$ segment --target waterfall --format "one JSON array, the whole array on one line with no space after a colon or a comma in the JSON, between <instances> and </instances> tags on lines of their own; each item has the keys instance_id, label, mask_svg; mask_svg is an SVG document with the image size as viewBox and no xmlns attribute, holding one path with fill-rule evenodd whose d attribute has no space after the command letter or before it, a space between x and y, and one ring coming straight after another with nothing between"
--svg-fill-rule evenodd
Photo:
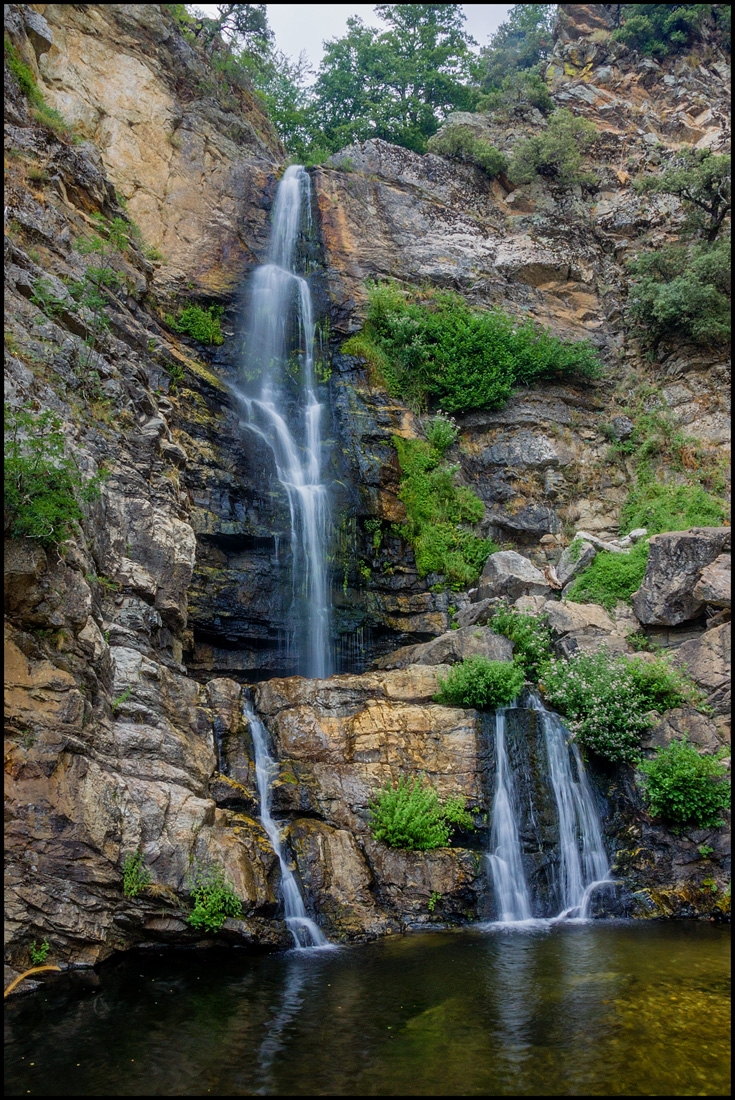
<instances>
[{"instance_id":1,"label":"waterfall","mask_svg":"<svg viewBox=\"0 0 735 1100\"><path fill-rule=\"evenodd\" d=\"M561 916L571 915L576 909L578 917L586 917L590 893L601 883L608 880L609 866L603 843L601 829L579 750L576 744L568 741L568 732L559 716L547 710L540 698L531 692L530 699L532 709L540 715L556 804L559 824L560 890L562 906Z\"/></svg>"},{"instance_id":2,"label":"waterfall","mask_svg":"<svg viewBox=\"0 0 735 1100\"><path fill-rule=\"evenodd\" d=\"M294 270L297 239L305 219L307 233L311 226L310 178L302 166L288 167L277 189L267 262L255 270L252 277L244 369L245 379L259 380L259 391L255 397L244 388L237 393L245 414L244 425L265 442L273 456L277 478L285 493L289 504L293 608L293 648L297 656L299 672L310 678L325 678L331 670L329 647L330 611L326 568L329 513L327 492L321 476L321 405L317 399L314 374L314 323L310 290L306 280ZM288 400L294 373L298 382L297 401Z\"/></svg>"},{"instance_id":3,"label":"waterfall","mask_svg":"<svg viewBox=\"0 0 735 1100\"><path fill-rule=\"evenodd\" d=\"M271 786L277 767L268 750L267 731L249 703L245 701L243 705L244 716L248 720L254 747L257 785L261 812L260 819L280 864L285 920L297 948L310 948L330 946L318 926L307 914L297 881L285 858L279 827L271 815Z\"/></svg>"},{"instance_id":4,"label":"waterfall","mask_svg":"<svg viewBox=\"0 0 735 1100\"><path fill-rule=\"evenodd\" d=\"M513 776L509 765L505 741L506 719L506 708L500 706L495 715L496 782L494 796L489 859L501 921L510 922L530 919L532 915L529 893L522 862L522 856L517 824L517 814L514 802Z\"/></svg>"},{"instance_id":5,"label":"waterfall","mask_svg":"<svg viewBox=\"0 0 735 1100\"><path fill-rule=\"evenodd\" d=\"M556 814L559 869L557 888L560 909L556 920L571 917L587 918L591 894L604 883L609 883L609 867L597 813L578 746L568 740L568 732L559 716L547 710L539 697L530 692L530 707L538 716L541 727L546 760ZM498 708L495 715L495 753L496 775L491 828L489 859L499 920L503 922L525 921L532 917L533 899L525 874L519 828L521 812L506 743L506 708ZM528 815L533 825L533 807L529 804Z\"/></svg>"}]
</instances>

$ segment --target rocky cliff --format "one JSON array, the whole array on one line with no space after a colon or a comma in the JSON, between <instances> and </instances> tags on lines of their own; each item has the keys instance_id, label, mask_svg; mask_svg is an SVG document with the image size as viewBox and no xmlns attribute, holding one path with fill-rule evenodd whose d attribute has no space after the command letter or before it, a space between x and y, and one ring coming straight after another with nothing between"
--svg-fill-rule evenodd
<instances>
[{"instance_id":1,"label":"rocky cliff","mask_svg":"<svg viewBox=\"0 0 735 1100\"><path fill-rule=\"evenodd\" d=\"M56 549L23 537L6 541L7 961L23 970L30 942L47 937L60 964L88 965L135 943L201 941L185 919L196 869L219 863L243 900L244 920L229 920L222 935L244 943L288 944L278 913L278 865L258 819L252 743L242 713L242 685L250 684L282 765L275 795L310 902L331 938L374 936L423 922L471 919L489 913L482 853L492 769L488 728L479 714L433 704L437 673L467 652L449 633L448 594L432 592L390 524L403 519L393 435L415 436L417 417L370 382L362 363L339 352L342 339L363 324L366 278L386 275L454 287L476 305L500 304L570 337L590 336L608 365L606 380L589 387L547 386L518 393L502 411L464 416L455 460L486 503L485 529L542 567L555 562L576 528L610 539L633 469L607 462L605 425L641 387L714 453L726 448L726 363L701 349L664 347L657 361L647 362L623 325L624 257L636 242L672 238L683 218L677 201L660 197L643 203L630 187L633 172L683 141L721 150L727 141L725 59L712 47L707 60L641 61L609 38L611 6L562 6L549 81L556 100L593 119L602 133L591 154L602 185L593 197L531 185L510 192L474 168L374 141L346 151L312 172L317 233L311 249L324 360L328 362L336 533L333 565L339 666L346 674L321 683L294 679L281 643L286 612L287 504L274 488L267 458L243 438L228 384L238 369L244 277L265 253L269 210L285 154L254 96L213 79L204 59L160 5L7 5L5 30L48 105L62 114L64 129L39 120L13 73L6 70L6 399L12 407L54 412L83 476L104 473L100 498L87 504L77 533ZM636 912L705 913L718 899L702 882L697 846L713 847L712 881L724 886L730 862L720 832L677 839L649 822L630 774L600 772L595 783L629 893L647 891ZM709 548L689 580L703 595L690 616L672 621L667 594L651 595L648 623L663 644L678 645L716 705L713 719L678 711L668 715L651 744L664 743L682 728L708 752L724 741L729 624L706 623L705 609L722 610L706 573L730 547L710 536ZM367 828L367 803L375 787L408 771L429 774L442 795L465 795L482 829L430 854L393 851L373 841ZM112 259L117 282L104 293L109 326L88 342L90 323L71 291L88 273L78 242L118 219L131 229ZM176 334L165 316L189 301L223 304L225 343L216 351ZM604 622L595 608L558 624L559 641L628 648L624 610ZM440 649L362 676L373 657L439 636ZM123 894L124 860L140 851L153 881L136 899ZM486 630L466 593L458 595L471 647ZM471 115L501 148L518 134ZM364 521L378 519L384 535L376 541Z\"/></svg>"}]
</instances>

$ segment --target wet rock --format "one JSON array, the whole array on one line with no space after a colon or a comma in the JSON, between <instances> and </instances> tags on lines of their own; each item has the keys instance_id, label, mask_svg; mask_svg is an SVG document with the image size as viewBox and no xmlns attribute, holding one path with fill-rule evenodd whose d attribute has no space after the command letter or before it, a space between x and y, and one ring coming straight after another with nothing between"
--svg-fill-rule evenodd
<instances>
[{"instance_id":1,"label":"wet rock","mask_svg":"<svg viewBox=\"0 0 735 1100\"><path fill-rule=\"evenodd\" d=\"M703 570L730 548L730 527L717 528L694 528L687 531L656 535L650 539L650 548L646 572L639 590L633 594L632 603L638 619L646 625L676 625L695 618L704 611L704 600L694 595Z\"/></svg>"},{"instance_id":2,"label":"wet rock","mask_svg":"<svg viewBox=\"0 0 735 1100\"><path fill-rule=\"evenodd\" d=\"M374 662L375 669L402 669L415 664L422 665L453 664L474 656L481 656L490 660L512 660L513 645L507 638L494 634L489 628L471 625L444 634L430 642L414 646L404 647Z\"/></svg>"},{"instance_id":3,"label":"wet rock","mask_svg":"<svg viewBox=\"0 0 735 1100\"><path fill-rule=\"evenodd\" d=\"M514 551L499 551L488 558L478 584L478 598L507 597L513 601L522 595L541 595L550 593L550 588L543 574L526 558Z\"/></svg>"}]
</instances>

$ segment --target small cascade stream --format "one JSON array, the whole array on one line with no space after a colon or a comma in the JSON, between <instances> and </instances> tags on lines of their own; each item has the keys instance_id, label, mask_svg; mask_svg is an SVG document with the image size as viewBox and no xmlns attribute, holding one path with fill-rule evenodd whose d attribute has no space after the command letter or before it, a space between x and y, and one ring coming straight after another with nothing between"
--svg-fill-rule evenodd
<instances>
[{"instance_id":1,"label":"small cascade stream","mask_svg":"<svg viewBox=\"0 0 735 1100\"><path fill-rule=\"evenodd\" d=\"M328 497L321 473L321 426L322 406L318 400L314 372L314 323L311 294L307 280L296 272L296 245L302 230L308 236L311 226L311 182L302 166L288 166L279 184L274 207L268 262L254 270L251 284L244 369L244 379L259 379L259 391L255 395L246 381L237 393L245 415L243 425L264 441L273 455L278 480L286 494L290 512L293 612L292 646L299 672L309 678L325 678L331 671L329 636L330 607L327 577L327 545L330 523ZM294 375L299 391L294 401Z\"/></svg>"},{"instance_id":2,"label":"small cascade stream","mask_svg":"<svg viewBox=\"0 0 735 1100\"><path fill-rule=\"evenodd\" d=\"M269 753L267 735L264 725L255 713L249 701L243 703L243 713L249 723L254 748L256 768L256 778L261 810L261 822L279 860L284 907L284 915L287 926L293 937L295 948L313 948L330 946L317 924L308 915L295 877L287 862L281 840L280 828L271 815L271 785L278 766Z\"/></svg>"},{"instance_id":3,"label":"small cascade stream","mask_svg":"<svg viewBox=\"0 0 735 1100\"><path fill-rule=\"evenodd\" d=\"M609 863L605 852L599 820L579 749L569 738L568 731L560 717L547 709L537 695L530 693L528 708L498 708L495 714L495 776L490 843L488 855L495 897L497 919L504 923L529 921L537 914L542 902L534 897L524 865L522 815L515 774L509 756L507 741L507 713L529 709L536 715L541 727L545 770L551 790L555 820L555 848L559 864L552 890L558 906L556 920L588 917L590 899L595 890L609 882ZM533 819L533 807L529 804L526 813Z\"/></svg>"}]
</instances>

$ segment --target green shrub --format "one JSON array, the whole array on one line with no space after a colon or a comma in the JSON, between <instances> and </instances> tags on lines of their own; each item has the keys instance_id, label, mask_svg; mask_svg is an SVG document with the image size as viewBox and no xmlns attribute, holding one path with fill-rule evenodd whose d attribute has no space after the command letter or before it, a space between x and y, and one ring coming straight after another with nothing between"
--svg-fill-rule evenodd
<instances>
[{"instance_id":1,"label":"green shrub","mask_svg":"<svg viewBox=\"0 0 735 1100\"><path fill-rule=\"evenodd\" d=\"M220 321L223 311L221 306L211 305L206 309L196 305L191 305L184 308L178 319L174 320L171 315L167 315L167 323L178 332L185 334L202 343L220 346L224 341Z\"/></svg>"},{"instance_id":2,"label":"green shrub","mask_svg":"<svg viewBox=\"0 0 735 1100\"><path fill-rule=\"evenodd\" d=\"M602 370L596 352L588 341L564 342L527 320L522 321L497 311L473 311L456 292L426 291L412 297L393 283L369 285L368 315L364 331L344 343L342 351L364 357L391 394L417 409L439 407L450 413L501 407L509 398L515 385L530 385L536 380L597 377Z\"/></svg>"},{"instance_id":3,"label":"green shrub","mask_svg":"<svg viewBox=\"0 0 735 1100\"><path fill-rule=\"evenodd\" d=\"M703 346L727 344L730 337L730 272L729 239L724 238L711 244L679 244L641 255L628 262L627 266L632 278L628 297L628 314L644 341L654 345L665 337L685 338Z\"/></svg>"},{"instance_id":4,"label":"green shrub","mask_svg":"<svg viewBox=\"0 0 735 1100\"><path fill-rule=\"evenodd\" d=\"M50 945L46 938L38 945L35 940L29 947L29 954L30 960L33 966L40 966L44 964L49 954Z\"/></svg>"},{"instance_id":5,"label":"green shrub","mask_svg":"<svg viewBox=\"0 0 735 1100\"><path fill-rule=\"evenodd\" d=\"M706 149L702 150L690 147L679 151L674 160L663 172L657 175L647 174L634 181L633 186L638 193L655 193L675 195L680 199L687 211L687 221L684 228L687 234L696 233L703 234L709 243L714 243L730 214L731 208L731 155L717 155Z\"/></svg>"},{"instance_id":6,"label":"green shrub","mask_svg":"<svg viewBox=\"0 0 735 1100\"><path fill-rule=\"evenodd\" d=\"M660 712L683 705L687 703L696 707L702 707L706 696L689 678L682 670L671 665L664 655L652 661L632 659L627 662L627 670L644 707Z\"/></svg>"},{"instance_id":7,"label":"green shrub","mask_svg":"<svg viewBox=\"0 0 735 1100\"><path fill-rule=\"evenodd\" d=\"M453 124L449 122L441 131L430 139L427 146L429 152L472 164L484 170L491 178L505 172L507 168L507 158L494 146L482 137L477 136L472 126L468 124Z\"/></svg>"},{"instance_id":8,"label":"green shrub","mask_svg":"<svg viewBox=\"0 0 735 1100\"><path fill-rule=\"evenodd\" d=\"M681 827L708 828L724 825L720 812L730 805L730 792L724 765L712 756L700 756L693 746L685 741L673 740L668 747L658 750L655 759L639 763L639 769L644 778L644 796L651 814Z\"/></svg>"},{"instance_id":9,"label":"green shrub","mask_svg":"<svg viewBox=\"0 0 735 1100\"><path fill-rule=\"evenodd\" d=\"M126 897L133 898L137 897L151 882L151 875L149 871L144 865L142 853L129 853L125 858L123 865L123 892Z\"/></svg>"},{"instance_id":10,"label":"green shrub","mask_svg":"<svg viewBox=\"0 0 735 1100\"><path fill-rule=\"evenodd\" d=\"M729 512L726 503L697 484L673 486L650 480L644 479L630 492L621 510L620 527L622 533L644 526L649 535L671 531L680 531L696 526L722 526Z\"/></svg>"},{"instance_id":11,"label":"green shrub","mask_svg":"<svg viewBox=\"0 0 735 1100\"><path fill-rule=\"evenodd\" d=\"M462 796L448 798L443 806L434 788L417 777L410 782L401 777L396 788L388 782L369 803L369 825L373 836L392 847L413 850L425 850L448 846L453 827L469 830L474 828L472 816L465 810L465 800Z\"/></svg>"},{"instance_id":12,"label":"green shrub","mask_svg":"<svg viewBox=\"0 0 735 1100\"><path fill-rule=\"evenodd\" d=\"M521 140L514 146L508 168L508 173L512 181L519 184L530 183L538 176L565 188L580 183L594 184L597 180L591 173L583 171L581 167L583 155L595 140L597 133L595 126L587 120L573 114L563 107L552 114L546 128L538 134Z\"/></svg>"},{"instance_id":13,"label":"green shrub","mask_svg":"<svg viewBox=\"0 0 735 1100\"><path fill-rule=\"evenodd\" d=\"M91 478L83 478L74 459L65 457L65 437L60 419L48 410L36 415L28 405L15 410L5 404L4 512L6 533L13 537L26 537L37 539L43 546L52 546L73 535L82 516L79 500L88 502L99 497L103 473Z\"/></svg>"},{"instance_id":14,"label":"green shrub","mask_svg":"<svg viewBox=\"0 0 735 1100\"><path fill-rule=\"evenodd\" d=\"M192 890L194 907L187 920L194 928L217 932L228 917L239 918L243 915L241 902L231 885L226 879L224 871L221 867L214 865L206 871L201 871L196 875Z\"/></svg>"},{"instance_id":15,"label":"green shrub","mask_svg":"<svg viewBox=\"0 0 735 1100\"><path fill-rule=\"evenodd\" d=\"M624 42L644 55L659 58L684 50L691 44L701 23L713 6L708 4L683 5L627 4L620 7L622 26L613 31L612 37Z\"/></svg>"},{"instance_id":16,"label":"green shrub","mask_svg":"<svg viewBox=\"0 0 735 1100\"><path fill-rule=\"evenodd\" d=\"M645 574L649 548L647 541L641 541L634 545L630 551L618 553L604 551L597 554L589 566L573 582L567 593L567 599L574 602L599 604L609 611L613 610L618 600L629 601L633 593L639 588Z\"/></svg>"},{"instance_id":17,"label":"green shrub","mask_svg":"<svg viewBox=\"0 0 735 1100\"><path fill-rule=\"evenodd\" d=\"M492 630L509 638L514 643L513 660L520 665L527 679L536 679L540 666L551 656L551 632L544 618L520 612L513 608L501 608L494 613L491 623Z\"/></svg>"},{"instance_id":18,"label":"green shrub","mask_svg":"<svg viewBox=\"0 0 735 1100\"><path fill-rule=\"evenodd\" d=\"M474 656L451 668L445 678L438 677L439 690L434 697L435 701L445 705L483 709L494 709L512 702L522 690L525 680L523 668L517 662L493 661L480 656Z\"/></svg>"},{"instance_id":19,"label":"green shrub","mask_svg":"<svg viewBox=\"0 0 735 1100\"><path fill-rule=\"evenodd\" d=\"M484 504L471 490L456 483L458 468L443 461L443 455L456 437L456 429L448 418L436 417L428 424L427 433L434 442L393 437L402 471L398 496L406 507L406 522L397 530L413 546L418 574L425 577L428 573L444 574L451 589L458 590L468 587L477 579L488 556L496 548L491 540L479 538L465 525L477 523L484 514Z\"/></svg>"},{"instance_id":20,"label":"green shrub","mask_svg":"<svg viewBox=\"0 0 735 1100\"><path fill-rule=\"evenodd\" d=\"M531 108L537 108L544 116L554 111L554 104L544 80L536 70L526 70L511 73L504 78L499 88L495 88L480 97L476 105L476 112L491 113L502 118L527 114Z\"/></svg>"}]
</instances>

